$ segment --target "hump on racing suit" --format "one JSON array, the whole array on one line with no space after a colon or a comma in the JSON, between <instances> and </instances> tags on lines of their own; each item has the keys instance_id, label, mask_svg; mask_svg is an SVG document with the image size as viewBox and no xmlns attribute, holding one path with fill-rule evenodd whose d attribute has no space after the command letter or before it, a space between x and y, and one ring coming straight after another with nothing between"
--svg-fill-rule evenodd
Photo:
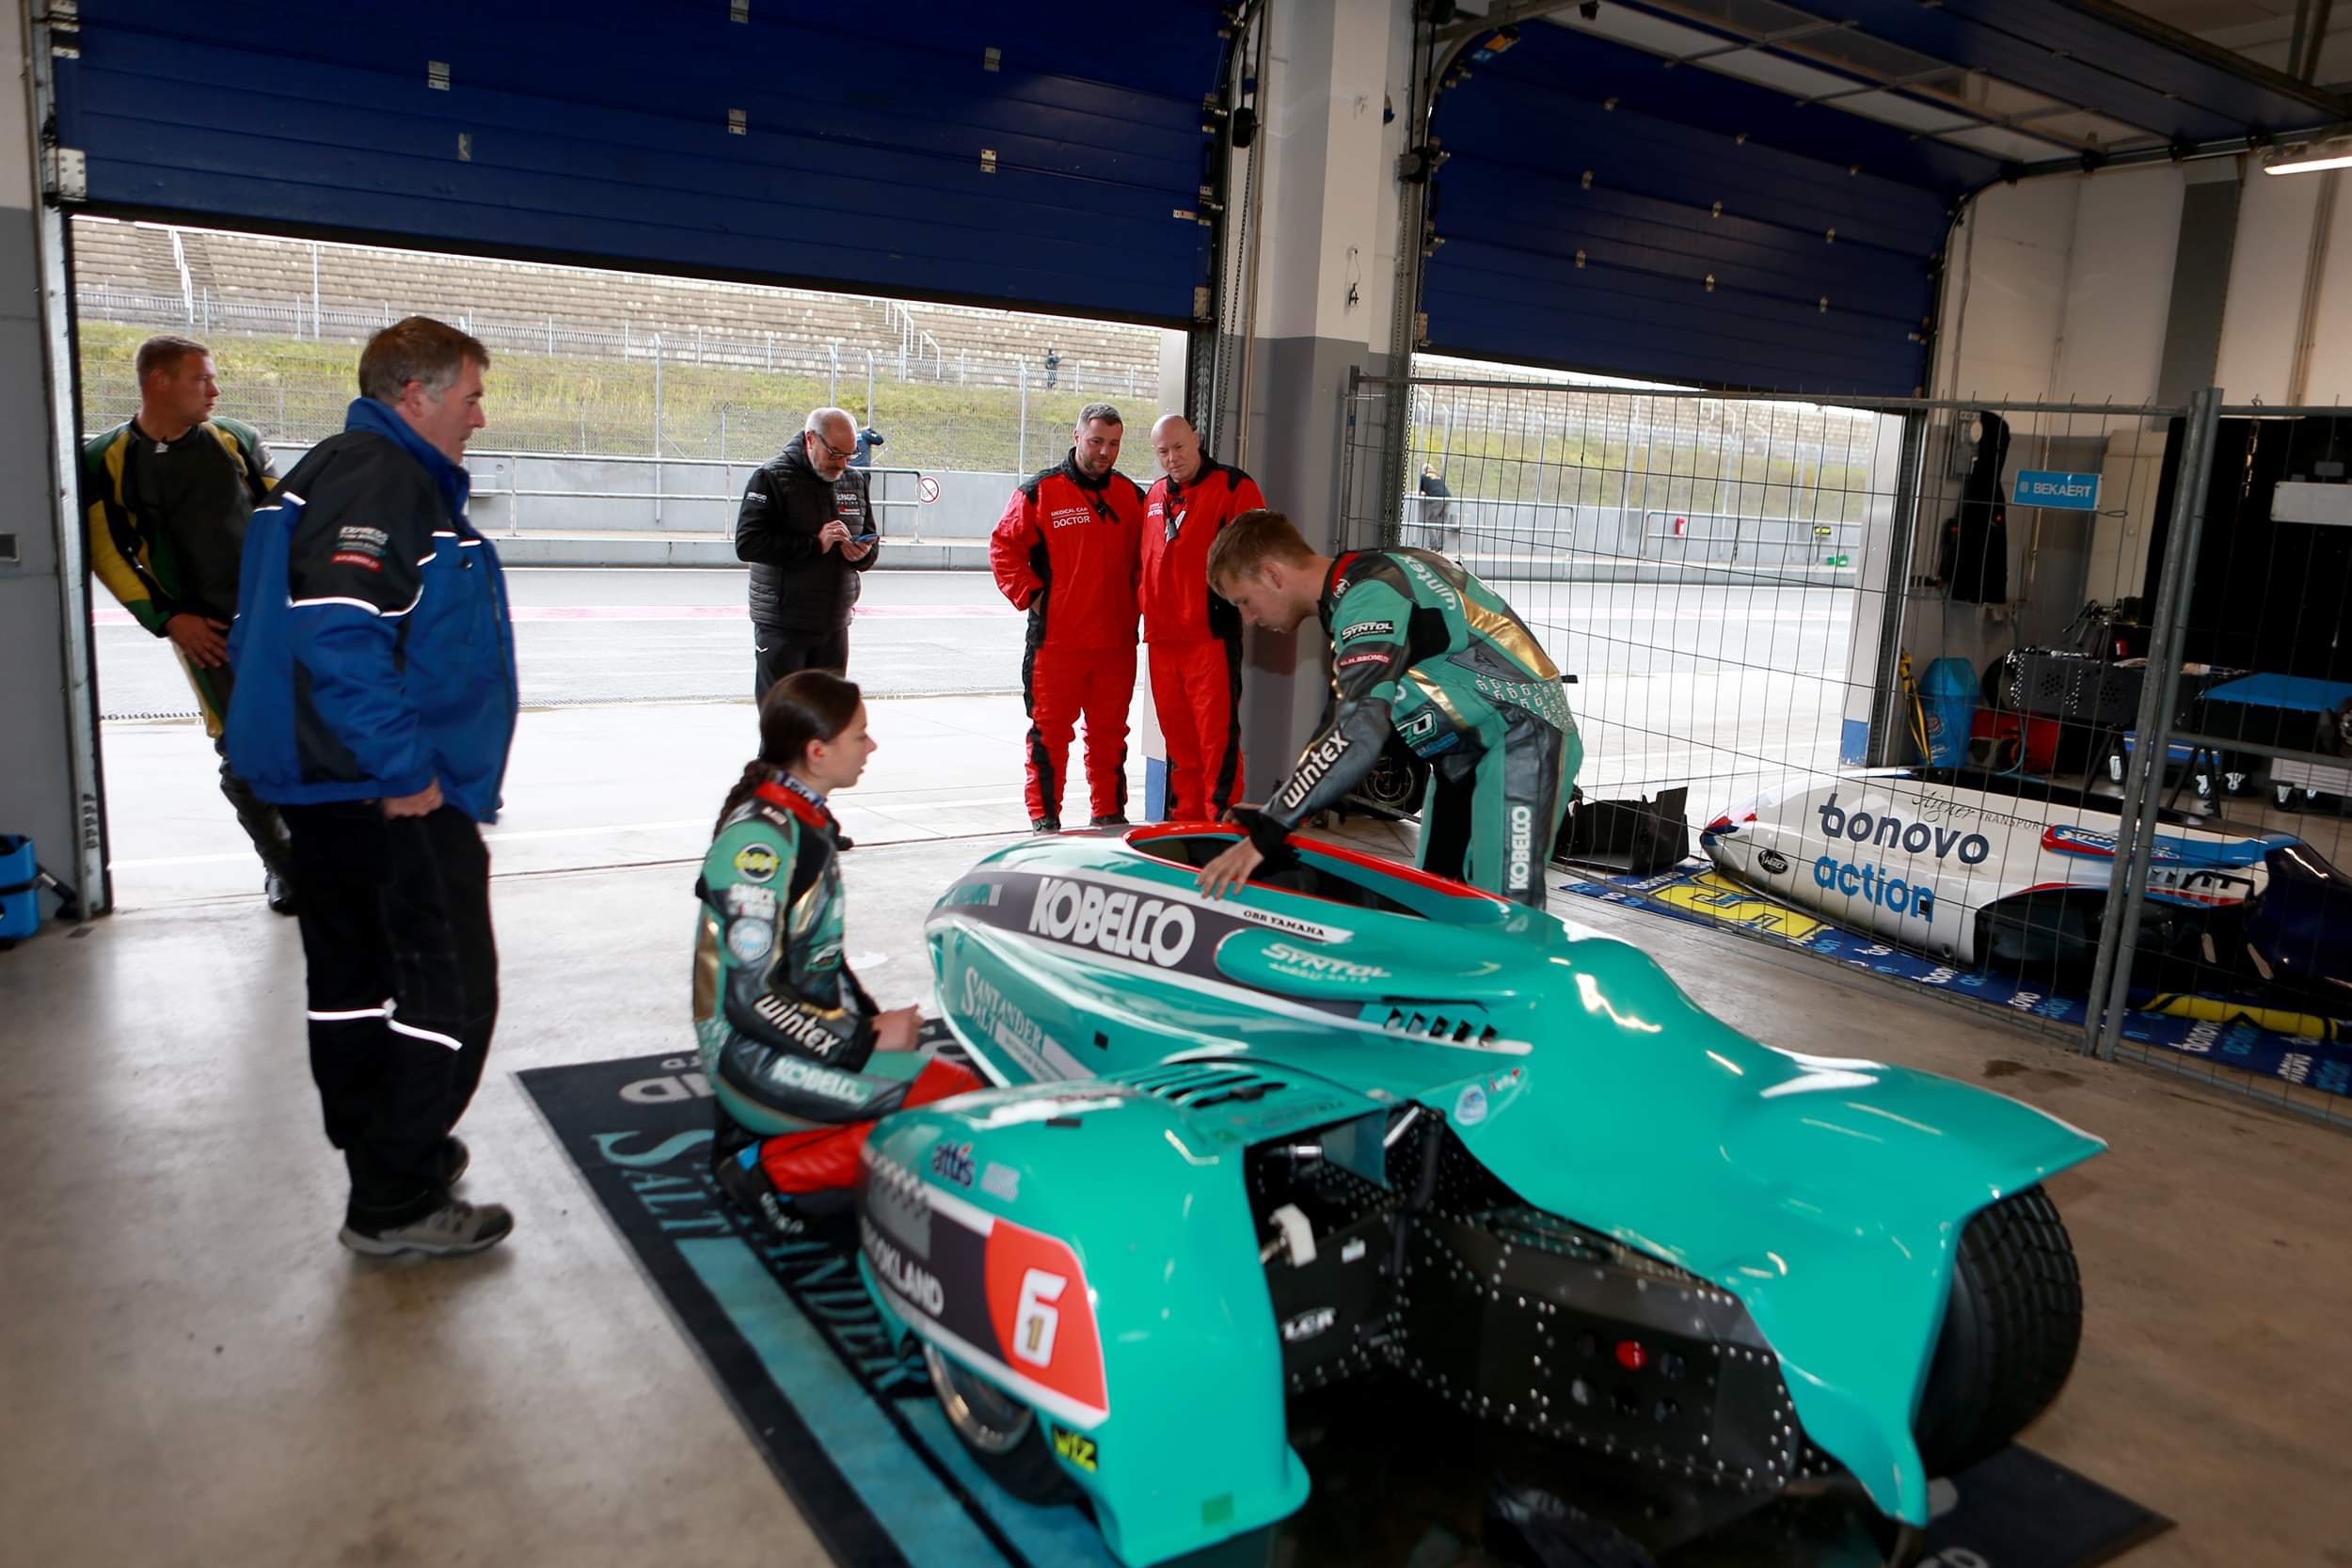
<instances>
[{"instance_id":1,"label":"hump on racing suit","mask_svg":"<svg viewBox=\"0 0 2352 1568\"><path fill-rule=\"evenodd\" d=\"M833 818L825 807L787 777L763 784L723 821L703 864L693 969L693 1017L701 1066L721 1105L737 1122L756 1132L774 1133L873 1119L898 1108L910 1087L906 1080L865 1071L875 1046L876 1006L842 958L842 895Z\"/></svg>"},{"instance_id":2,"label":"hump on racing suit","mask_svg":"<svg viewBox=\"0 0 2352 1568\"><path fill-rule=\"evenodd\" d=\"M1557 669L1525 624L1483 582L1450 559L1427 550L1406 548L1349 553L1335 561L1317 609L1332 647L1331 701L1327 720L1249 829L1267 853L1313 813L1334 807L1371 772L1392 733L1432 766L1431 792L1422 815L1422 864L1511 897L1541 905L1540 875L1583 751Z\"/></svg>"}]
</instances>

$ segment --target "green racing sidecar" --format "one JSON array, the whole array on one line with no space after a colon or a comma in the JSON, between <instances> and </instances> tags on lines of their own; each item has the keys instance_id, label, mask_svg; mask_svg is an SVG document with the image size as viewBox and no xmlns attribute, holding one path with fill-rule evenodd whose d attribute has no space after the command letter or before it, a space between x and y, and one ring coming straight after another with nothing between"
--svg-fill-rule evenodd
<instances>
[{"instance_id":1,"label":"green racing sidecar","mask_svg":"<svg viewBox=\"0 0 2352 1568\"><path fill-rule=\"evenodd\" d=\"M2069 1239L2041 1182L2102 1149L2099 1140L2005 1097L1901 1067L1765 1046L1700 1010L1636 947L1395 863L1314 843L1221 901L1196 893L1195 871L1235 835L1197 826L1033 839L983 859L937 902L926 936L945 1022L996 1086L887 1117L868 1142L859 1198L860 1271L892 1329L917 1337L957 1434L995 1480L1032 1501L1086 1497L1115 1556L1153 1564L1279 1520L1304 1502L1310 1480L1286 1433L1291 1397L1357 1374L1386 1370L1529 1439L1765 1501L1800 1484L1850 1476L1882 1513L1915 1529L1928 1519L1928 1483L2001 1448L2058 1395L2080 1339L2080 1284Z\"/></svg>"}]
</instances>

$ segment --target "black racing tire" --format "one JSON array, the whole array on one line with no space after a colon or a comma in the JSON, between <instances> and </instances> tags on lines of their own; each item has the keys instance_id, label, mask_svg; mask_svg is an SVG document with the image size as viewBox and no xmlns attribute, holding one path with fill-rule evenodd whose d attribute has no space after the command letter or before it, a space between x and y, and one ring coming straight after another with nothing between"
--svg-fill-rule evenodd
<instances>
[{"instance_id":1,"label":"black racing tire","mask_svg":"<svg viewBox=\"0 0 2352 1568\"><path fill-rule=\"evenodd\" d=\"M1010 1496L1037 1506L1075 1502L1081 1494L1055 1454L1045 1422L1031 1410L926 1343L923 1351L936 1396L950 1426L976 1464Z\"/></svg>"},{"instance_id":2,"label":"black racing tire","mask_svg":"<svg viewBox=\"0 0 2352 1568\"><path fill-rule=\"evenodd\" d=\"M2073 1368L2080 1341L2082 1310L2080 1275L2069 1236L2051 1198L2038 1185L2004 1198L1972 1217L1962 1235L1949 1304L1919 1408L1915 1433L1930 1476L1956 1475L2005 1447L2055 1400Z\"/></svg>"}]
</instances>

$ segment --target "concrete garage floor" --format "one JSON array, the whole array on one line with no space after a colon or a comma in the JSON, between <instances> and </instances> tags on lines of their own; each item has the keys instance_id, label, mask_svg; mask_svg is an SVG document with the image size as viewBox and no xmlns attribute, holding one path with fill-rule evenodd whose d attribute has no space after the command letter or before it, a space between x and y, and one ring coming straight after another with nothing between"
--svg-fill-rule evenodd
<instances>
[{"instance_id":1,"label":"concrete garage floor","mask_svg":"<svg viewBox=\"0 0 2352 1568\"><path fill-rule=\"evenodd\" d=\"M317 1564L824 1562L820 1550L528 1103L512 1073L534 1066L690 1048L685 1018L691 869L679 862L561 869L546 842L501 855L495 899L504 974L504 1015L485 1085L464 1129L477 1154L468 1192L515 1208L516 1237L479 1259L367 1263L336 1246L341 1166L320 1134L304 1061L297 932L251 895L179 895L0 957L8 1074L0 1096L0 1509L11 1563ZM2082 1254L2090 1312L2082 1361L2056 1409L2028 1437L2042 1450L2180 1519L2182 1528L2129 1556L2132 1565L2352 1564L2344 1524L2352 1485L2352 1272L2343 1243L2352 1139L2143 1070L2090 1064L2027 1036L1744 943L1561 895L1560 911L1643 944L1703 1004L1768 1041L1831 1054L1876 1055L1996 1086L2109 1139L2111 1153L2052 1184ZM1004 837L993 833L861 847L848 858L850 951L885 1006L925 999L919 925L939 887ZM701 794L659 817L706 816ZM953 767L954 736L943 722L937 761Z\"/></svg>"}]
</instances>

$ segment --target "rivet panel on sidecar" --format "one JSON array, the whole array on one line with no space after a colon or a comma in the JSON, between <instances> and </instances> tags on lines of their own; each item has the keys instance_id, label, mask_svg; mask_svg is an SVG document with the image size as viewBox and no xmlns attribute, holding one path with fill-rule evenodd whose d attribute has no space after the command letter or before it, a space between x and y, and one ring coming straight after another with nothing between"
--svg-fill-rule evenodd
<instances>
[{"instance_id":1,"label":"rivet panel on sidecar","mask_svg":"<svg viewBox=\"0 0 2352 1568\"><path fill-rule=\"evenodd\" d=\"M1398 1112L1387 1185L1314 1160L1307 1143L1257 1150L1251 1164L1251 1203L1262 1219L1283 1203L1299 1205L1315 1222L1317 1256L1303 1267L1279 1257L1269 1260L1268 1282L1279 1323L1310 1323L1312 1335L1283 1346L1285 1375L1294 1393L1324 1386L1376 1366L1391 1368L1476 1417L1737 1492L1774 1492L1799 1472L1807 1449L1772 1352L1739 1300L1702 1279L1520 1201L1470 1155L1439 1115Z\"/></svg>"}]
</instances>

